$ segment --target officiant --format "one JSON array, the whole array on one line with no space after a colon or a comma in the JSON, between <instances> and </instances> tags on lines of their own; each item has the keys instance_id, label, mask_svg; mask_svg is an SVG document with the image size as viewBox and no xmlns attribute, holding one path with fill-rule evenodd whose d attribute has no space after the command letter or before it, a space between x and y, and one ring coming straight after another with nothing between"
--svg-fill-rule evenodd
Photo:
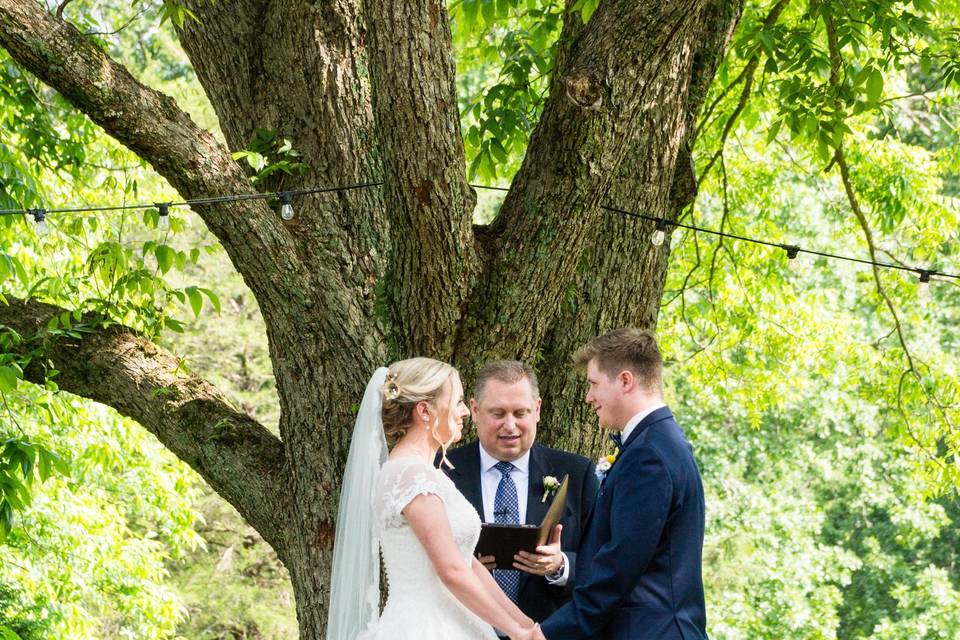
<instances>
[{"instance_id":1,"label":"officiant","mask_svg":"<svg viewBox=\"0 0 960 640\"><path fill-rule=\"evenodd\" d=\"M566 506L560 521L561 532L559 545L552 535L548 544L539 548L542 553L523 553L511 569L493 568L493 557L480 558L506 593L525 614L539 622L569 600L575 581L575 553L598 491L598 482L592 461L582 456L546 447L535 442L541 402L536 376L532 368L523 362L503 360L489 363L481 369L474 384L470 407L479 441L448 451L447 456L455 468L445 471L459 490L474 506L484 522L540 524L563 477L569 476Z\"/></svg>"}]
</instances>

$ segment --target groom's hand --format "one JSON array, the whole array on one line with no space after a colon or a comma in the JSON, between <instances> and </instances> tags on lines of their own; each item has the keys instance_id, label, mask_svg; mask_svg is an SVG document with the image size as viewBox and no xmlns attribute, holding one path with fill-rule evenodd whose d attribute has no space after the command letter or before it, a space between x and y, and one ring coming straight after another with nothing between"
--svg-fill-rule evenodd
<instances>
[{"instance_id":1,"label":"groom's hand","mask_svg":"<svg viewBox=\"0 0 960 640\"><path fill-rule=\"evenodd\" d=\"M561 550L561 542L562 525L557 524L554 529L548 544L537 547L536 553L521 551L514 557L514 568L534 575L543 576L554 574L562 567L563 557Z\"/></svg>"}]
</instances>

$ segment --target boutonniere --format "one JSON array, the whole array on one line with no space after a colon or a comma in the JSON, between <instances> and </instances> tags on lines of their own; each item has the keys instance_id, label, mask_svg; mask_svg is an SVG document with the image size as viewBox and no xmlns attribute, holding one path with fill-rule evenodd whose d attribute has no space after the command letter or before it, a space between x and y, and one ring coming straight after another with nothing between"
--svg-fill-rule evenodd
<instances>
[{"instance_id":1,"label":"boutonniere","mask_svg":"<svg viewBox=\"0 0 960 640\"><path fill-rule=\"evenodd\" d=\"M613 454L601 456L595 469L595 473L598 479L602 482L616 460L619 453L619 448L615 449Z\"/></svg>"},{"instance_id":2,"label":"boutonniere","mask_svg":"<svg viewBox=\"0 0 960 640\"><path fill-rule=\"evenodd\" d=\"M557 478L553 476L547 475L542 478L542 481L544 489L543 494L541 499L541 503L545 503L548 497L552 495L559 487L559 482Z\"/></svg>"}]
</instances>

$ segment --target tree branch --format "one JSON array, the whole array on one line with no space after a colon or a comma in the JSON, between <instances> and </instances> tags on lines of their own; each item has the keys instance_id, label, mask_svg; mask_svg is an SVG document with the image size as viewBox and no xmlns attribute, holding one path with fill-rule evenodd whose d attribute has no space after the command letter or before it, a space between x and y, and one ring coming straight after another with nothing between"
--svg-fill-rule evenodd
<instances>
[{"instance_id":1,"label":"tree branch","mask_svg":"<svg viewBox=\"0 0 960 640\"><path fill-rule=\"evenodd\" d=\"M471 229L476 196L466 179L465 156L457 106L451 32L446 8L441 0L400 0L393 2L367 3L365 13L369 43L370 74L373 88L373 112L383 150L385 175L384 200L391 227L394 254L388 269L388 279L395 283L392 304L402 349L408 353L428 353L444 359L452 354L463 303L480 268ZM424 315L425 304L431 312Z\"/></svg>"},{"instance_id":2,"label":"tree branch","mask_svg":"<svg viewBox=\"0 0 960 640\"><path fill-rule=\"evenodd\" d=\"M606 248L628 241L622 233L633 226L605 220L611 215L598 210L618 180L617 171L628 157L637 163L628 187L646 214L667 214L680 142L684 137L686 101L702 4L696 1L668 3L615 0L601 3L588 24L579 27L577 13L568 10L550 95L516 178L491 229L497 236L485 281L474 294L464 345L478 344L477 352L499 352L505 348L516 354L536 355L541 341L562 310L579 268L592 270L596 256L584 259L583 253L596 237L603 237ZM470 327L484 327L482 334L470 332ZM649 320L646 308L641 314Z\"/></svg>"},{"instance_id":3,"label":"tree branch","mask_svg":"<svg viewBox=\"0 0 960 640\"><path fill-rule=\"evenodd\" d=\"M212 384L184 370L177 358L122 325L97 326L89 317L80 321L95 327L80 340L52 336L45 331L49 320L67 310L49 304L7 296L8 305L0 305L0 323L14 330L24 339L19 350L32 359L24 371L25 379L41 385L45 380L50 366L58 372L53 379L60 389L107 405L140 423L181 459L189 464L258 530L282 557L284 553L284 520L289 511L288 485L282 443L264 427L231 405Z\"/></svg>"},{"instance_id":4,"label":"tree branch","mask_svg":"<svg viewBox=\"0 0 960 640\"><path fill-rule=\"evenodd\" d=\"M210 133L200 128L176 104L173 99L139 83L130 73L71 25L46 12L41 5L31 0L0 0L0 43L18 63L59 92L80 111L88 116L108 133L148 162L186 198L213 195L249 193L251 189L246 177L227 149L217 142ZM286 300L298 284L292 283L284 290L269 273L296 271L295 251L290 250L289 235L278 218L263 202L210 205L195 208L207 225L223 244L235 266L257 295L261 305L268 306L271 296Z\"/></svg>"}]
</instances>

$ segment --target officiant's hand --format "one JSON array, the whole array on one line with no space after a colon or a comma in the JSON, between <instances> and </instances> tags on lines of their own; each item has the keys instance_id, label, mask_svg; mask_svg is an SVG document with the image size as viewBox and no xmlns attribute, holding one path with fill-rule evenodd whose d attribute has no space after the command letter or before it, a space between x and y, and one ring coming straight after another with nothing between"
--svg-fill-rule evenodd
<instances>
[{"instance_id":1,"label":"officiant's hand","mask_svg":"<svg viewBox=\"0 0 960 640\"><path fill-rule=\"evenodd\" d=\"M561 550L561 541L562 525L558 524L554 529L548 544L537 547L536 553L521 551L514 557L514 568L533 575L544 576L554 574L562 567L563 557Z\"/></svg>"},{"instance_id":2,"label":"officiant's hand","mask_svg":"<svg viewBox=\"0 0 960 640\"><path fill-rule=\"evenodd\" d=\"M495 556L491 555L484 556L477 556L478 561L489 571L493 571L496 567Z\"/></svg>"}]
</instances>

